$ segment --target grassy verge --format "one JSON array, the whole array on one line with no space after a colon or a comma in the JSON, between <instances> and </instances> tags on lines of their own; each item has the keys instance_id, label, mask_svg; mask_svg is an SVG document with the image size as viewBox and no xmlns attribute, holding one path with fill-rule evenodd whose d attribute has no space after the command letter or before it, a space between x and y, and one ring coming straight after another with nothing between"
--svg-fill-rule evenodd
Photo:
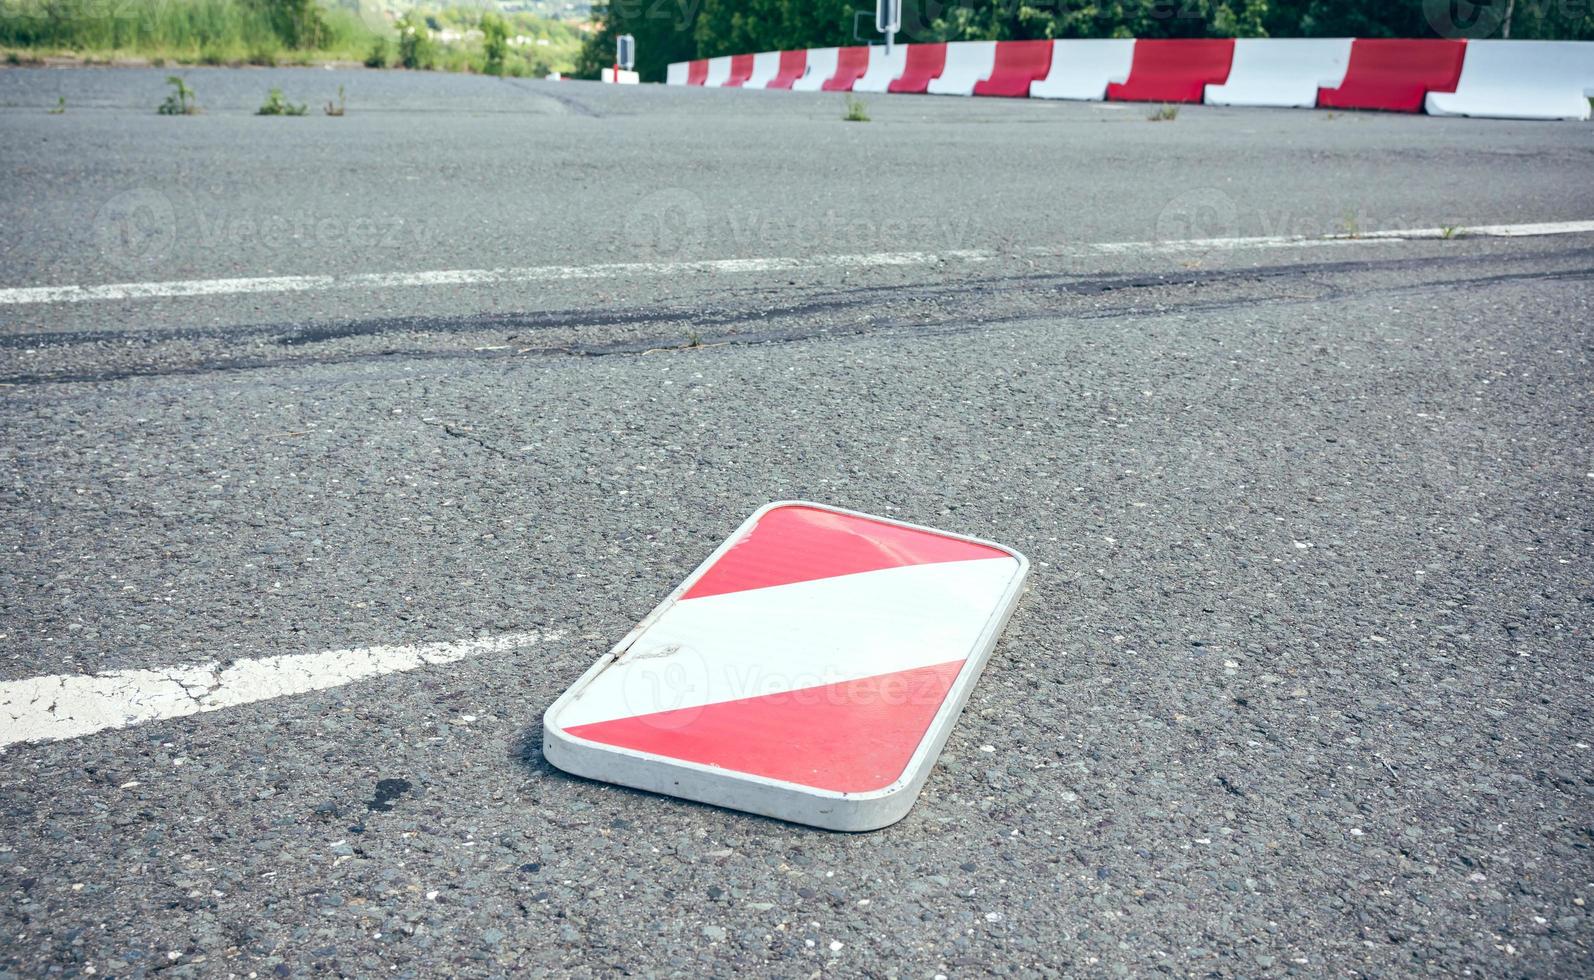
<instances>
[{"instance_id":1,"label":"grassy verge","mask_svg":"<svg viewBox=\"0 0 1594 980\"><path fill-rule=\"evenodd\" d=\"M0 47L12 63L32 61L48 57L74 57L99 63L126 60L187 64L291 64L330 60L361 60L379 33L348 8L326 9L311 3L285 3L278 0L41 0L5 0L0 5Z\"/></svg>"},{"instance_id":2,"label":"grassy verge","mask_svg":"<svg viewBox=\"0 0 1594 980\"><path fill-rule=\"evenodd\" d=\"M400 33L378 13L361 14L346 7L325 7L313 0L0 0L0 60L17 66L60 59L94 64L145 63L156 65L307 65L331 62L526 76L571 69L580 43L572 36L565 42L566 25L518 18L506 24L507 37L553 28L554 43L513 48L502 35L492 51L466 18L493 17L472 8L453 8L431 15L419 11L410 16L426 32L451 30L469 37L447 43L430 36L426 45L427 57L419 63L403 63Z\"/></svg>"}]
</instances>

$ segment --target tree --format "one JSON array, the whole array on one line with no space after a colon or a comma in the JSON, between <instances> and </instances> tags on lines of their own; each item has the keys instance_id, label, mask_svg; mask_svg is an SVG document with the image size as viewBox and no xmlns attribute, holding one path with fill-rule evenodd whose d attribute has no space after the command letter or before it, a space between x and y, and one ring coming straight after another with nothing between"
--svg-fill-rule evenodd
<instances>
[{"instance_id":1,"label":"tree","mask_svg":"<svg viewBox=\"0 0 1594 980\"><path fill-rule=\"evenodd\" d=\"M484 73L491 75L498 76L503 74L508 50L509 27L505 20L495 12L489 11L482 15L480 27L483 33L483 47L485 58Z\"/></svg>"}]
</instances>

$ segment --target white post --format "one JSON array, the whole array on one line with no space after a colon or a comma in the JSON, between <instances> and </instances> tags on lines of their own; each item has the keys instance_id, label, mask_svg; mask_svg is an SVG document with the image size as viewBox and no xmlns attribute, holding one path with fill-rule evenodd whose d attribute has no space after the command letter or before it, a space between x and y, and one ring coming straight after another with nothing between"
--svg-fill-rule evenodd
<instances>
[{"instance_id":1,"label":"white post","mask_svg":"<svg viewBox=\"0 0 1594 980\"><path fill-rule=\"evenodd\" d=\"M892 53L895 33L900 29L901 7L901 0L877 0L875 17L877 31L885 35L885 52L888 56Z\"/></svg>"}]
</instances>

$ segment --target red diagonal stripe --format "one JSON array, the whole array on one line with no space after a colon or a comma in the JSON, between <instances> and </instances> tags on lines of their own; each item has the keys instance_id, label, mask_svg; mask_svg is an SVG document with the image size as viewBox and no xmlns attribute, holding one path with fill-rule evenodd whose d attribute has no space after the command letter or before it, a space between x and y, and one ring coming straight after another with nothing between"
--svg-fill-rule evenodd
<instances>
[{"instance_id":1,"label":"red diagonal stripe","mask_svg":"<svg viewBox=\"0 0 1594 980\"><path fill-rule=\"evenodd\" d=\"M687 599L917 564L1011 557L999 549L937 534L819 509L794 505L771 510L740 540L691 585L681 598Z\"/></svg>"},{"instance_id":2,"label":"red diagonal stripe","mask_svg":"<svg viewBox=\"0 0 1594 980\"><path fill-rule=\"evenodd\" d=\"M958 661L781 693L679 709L572 727L567 734L611 745L831 791L858 793L884 788L901 776L965 661Z\"/></svg>"}]
</instances>

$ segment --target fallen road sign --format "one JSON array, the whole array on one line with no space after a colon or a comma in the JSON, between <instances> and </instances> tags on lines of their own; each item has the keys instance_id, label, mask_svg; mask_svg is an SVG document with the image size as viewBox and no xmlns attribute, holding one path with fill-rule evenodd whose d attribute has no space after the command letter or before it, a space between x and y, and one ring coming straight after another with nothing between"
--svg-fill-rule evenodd
<instances>
[{"instance_id":1,"label":"fallen road sign","mask_svg":"<svg viewBox=\"0 0 1594 980\"><path fill-rule=\"evenodd\" d=\"M544 754L553 765L578 775L834 830L864 831L893 824L910 810L1017 601L1029 564L1021 554L990 542L813 503L777 501L758 510L665 600L549 707L544 717Z\"/></svg>"}]
</instances>

